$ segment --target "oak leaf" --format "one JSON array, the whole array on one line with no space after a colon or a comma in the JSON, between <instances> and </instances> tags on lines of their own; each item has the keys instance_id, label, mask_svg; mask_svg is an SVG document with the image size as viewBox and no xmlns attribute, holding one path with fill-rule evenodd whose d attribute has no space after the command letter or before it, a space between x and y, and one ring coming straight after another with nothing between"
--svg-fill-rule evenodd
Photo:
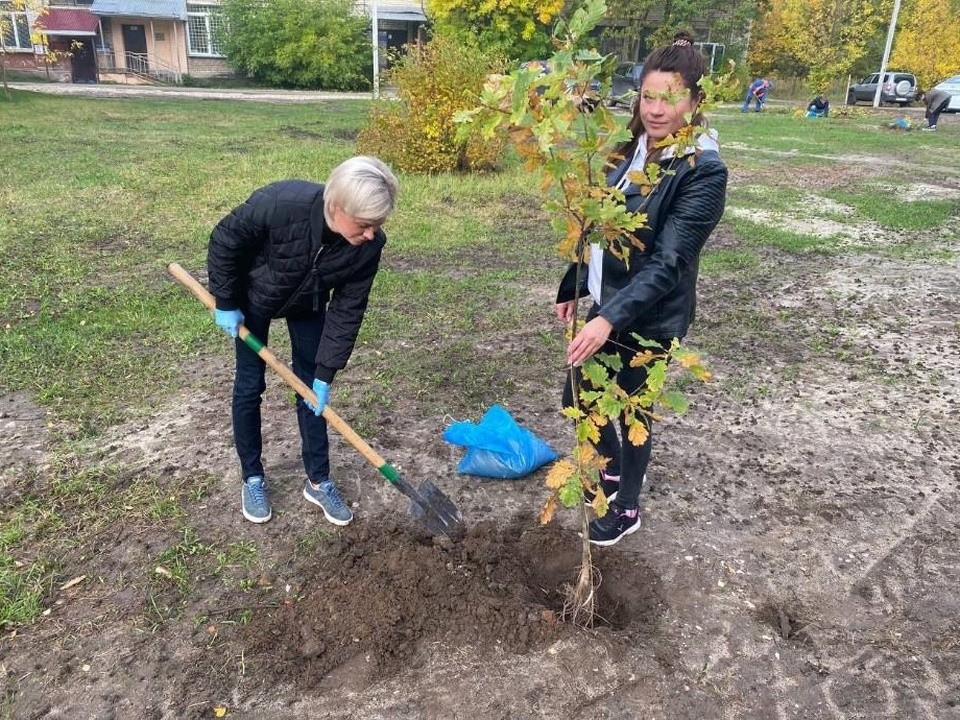
<instances>
[{"instance_id":1,"label":"oak leaf","mask_svg":"<svg viewBox=\"0 0 960 720\"><path fill-rule=\"evenodd\" d=\"M561 488L575 472L577 470L568 460L562 459L555 462L548 472L545 481L547 487L555 490Z\"/></svg>"},{"instance_id":2,"label":"oak leaf","mask_svg":"<svg viewBox=\"0 0 960 720\"><path fill-rule=\"evenodd\" d=\"M649 433L647 426L642 420L636 420L629 426L628 439L634 446L642 446L647 440Z\"/></svg>"},{"instance_id":3,"label":"oak leaf","mask_svg":"<svg viewBox=\"0 0 960 720\"><path fill-rule=\"evenodd\" d=\"M557 506L557 497L555 494L551 494L547 501L541 509L539 516L540 523L544 525L549 523L552 519Z\"/></svg>"}]
</instances>

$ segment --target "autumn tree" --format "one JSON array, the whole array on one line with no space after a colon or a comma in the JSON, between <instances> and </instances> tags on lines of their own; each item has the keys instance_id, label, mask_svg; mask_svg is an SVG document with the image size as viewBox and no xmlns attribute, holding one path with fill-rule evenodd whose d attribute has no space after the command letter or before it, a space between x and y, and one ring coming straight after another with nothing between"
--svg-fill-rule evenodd
<instances>
[{"instance_id":1,"label":"autumn tree","mask_svg":"<svg viewBox=\"0 0 960 720\"><path fill-rule=\"evenodd\" d=\"M921 88L928 88L949 76L960 72L960 0L910 0L903 5L890 61L890 67L908 70L916 74Z\"/></svg>"},{"instance_id":2,"label":"autumn tree","mask_svg":"<svg viewBox=\"0 0 960 720\"><path fill-rule=\"evenodd\" d=\"M805 76L813 91L825 91L834 79L879 66L879 57L873 58L871 50L887 28L893 0L770 0L754 26L747 61L754 72Z\"/></svg>"},{"instance_id":3,"label":"autumn tree","mask_svg":"<svg viewBox=\"0 0 960 720\"><path fill-rule=\"evenodd\" d=\"M4 90L4 95L7 100L12 98L8 83L7 70L7 57L15 30L18 36L25 33L29 36L32 44L43 42L37 33L29 28L26 18L22 13L30 12L36 19L42 17L48 10L41 0L12 0L5 4L0 3L0 73Z\"/></svg>"},{"instance_id":4,"label":"autumn tree","mask_svg":"<svg viewBox=\"0 0 960 720\"><path fill-rule=\"evenodd\" d=\"M434 23L448 34L456 36L460 41L513 59L534 59L544 57L550 52L550 32L553 23L564 8L564 0L427 0L427 11Z\"/></svg>"},{"instance_id":5,"label":"autumn tree","mask_svg":"<svg viewBox=\"0 0 960 720\"><path fill-rule=\"evenodd\" d=\"M613 38L622 41L625 51L621 53L623 60L641 59L647 48L669 43L678 29L693 29L697 41L721 43L726 46L726 56L738 59L744 46L750 24L758 12L758 0L610 0L602 34L606 38Z\"/></svg>"}]
</instances>

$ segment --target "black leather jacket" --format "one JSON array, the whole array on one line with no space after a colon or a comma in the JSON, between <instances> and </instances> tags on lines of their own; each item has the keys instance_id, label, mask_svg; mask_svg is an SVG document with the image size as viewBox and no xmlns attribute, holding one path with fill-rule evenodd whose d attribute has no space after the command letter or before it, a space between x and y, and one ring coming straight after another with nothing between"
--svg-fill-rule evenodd
<instances>
[{"instance_id":1,"label":"black leather jacket","mask_svg":"<svg viewBox=\"0 0 960 720\"><path fill-rule=\"evenodd\" d=\"M632 212L643 211L647 213L647 224L635 234L644 245L643 251L631 246L627 265L609 252L603 252L601 304L593 311L609 321L618 335L638 334L647 339L683 338L695 316L699 253L723 214L728 173L716 150L704 150L690 163L692 155L662 161L676 173L664 177L649 196L643 197L638 186L631 184L625 191L627 208ZM561 283L556 302L572 301L576 287L576 265L571 265ZM608 185L617 185L629 165L626 160L607 176ZM587 269L581 269L581 297L587 294Z\"/></svg>"},{"instance_id":2,"label":"black leather jacket","mask_svg":"<svg viewBox=\"0 0 960 720\"><path fill-rule=\"evenodd\" d=\"M344 367L353 351L386 238L380 229L372 240L355 247L342 239L324 246L323 185L301 180L286 180L269 185L254 192L248 200L222 219L212 231L208 251L209 286L219 309L251 309L258 314L278 318L326 307L326 318L317 356L316 377L329 382L337 370Z\"/></svg>"}]
</instances>

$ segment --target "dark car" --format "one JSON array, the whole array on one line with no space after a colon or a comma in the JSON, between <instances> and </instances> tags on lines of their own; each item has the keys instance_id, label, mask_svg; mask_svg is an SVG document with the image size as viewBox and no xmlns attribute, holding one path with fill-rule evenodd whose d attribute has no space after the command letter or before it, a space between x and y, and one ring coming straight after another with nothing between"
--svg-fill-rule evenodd
<instances>
[{"instance_id":1,"label":"dark car","mask_svg":"<svg viewBox=\"0 0 960 720\"><path fill-rule=\"evenodd\" d=\"M886 72L884 78L880 98L880 104L886 103L910 106L918 97L918 89L915 75L902 72ZM876 94L879 73L874 73L848 88L847 103L852 105L859 101L864 101L872 103Z\"/></svg>"},{"instance_id":2,"label":"dark car","mask_svg":"<svg viewBox=\"0 0 960 720\"><path fill-rule=\"evenodd\" d=\"M612 107L621 104L632 106L636 93L639 88L639 80L644 64L640 62L626 62L618 65L613 72L611 90L608 104Z\"/></svg>"}]
</instances>

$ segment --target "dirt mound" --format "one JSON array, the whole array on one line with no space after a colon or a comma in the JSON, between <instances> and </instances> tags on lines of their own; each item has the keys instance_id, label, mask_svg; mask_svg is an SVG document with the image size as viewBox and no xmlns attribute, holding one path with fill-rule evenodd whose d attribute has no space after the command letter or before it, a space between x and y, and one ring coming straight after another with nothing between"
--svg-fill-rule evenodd
<instances>
[{"instance_id":1,"label":"dirt mound","mask_svg":"<svg viewBox=\"0 0 960 720\"><path fill-rule=\"evenodd\" d=\"M572 533L553 527L540 527L528 516L501 528L490 520L474 526L459 541L433 538L406 524L388 520L344 532L316 563L299 596L276 609L265 610L234 639L242 645L246 662L257 664L259 676L281 682L294 682L301 688L371 682L405 664L414 663L438 643L449 648L467 644L485 651L522 651L573 630L558 621L563 605L562 588L577 577L581 541ZM597 558L602 578L598 623L624 630L647 623L660 605L655 583L635 558L605 552Z\"/></svg>"}]
</instances>

